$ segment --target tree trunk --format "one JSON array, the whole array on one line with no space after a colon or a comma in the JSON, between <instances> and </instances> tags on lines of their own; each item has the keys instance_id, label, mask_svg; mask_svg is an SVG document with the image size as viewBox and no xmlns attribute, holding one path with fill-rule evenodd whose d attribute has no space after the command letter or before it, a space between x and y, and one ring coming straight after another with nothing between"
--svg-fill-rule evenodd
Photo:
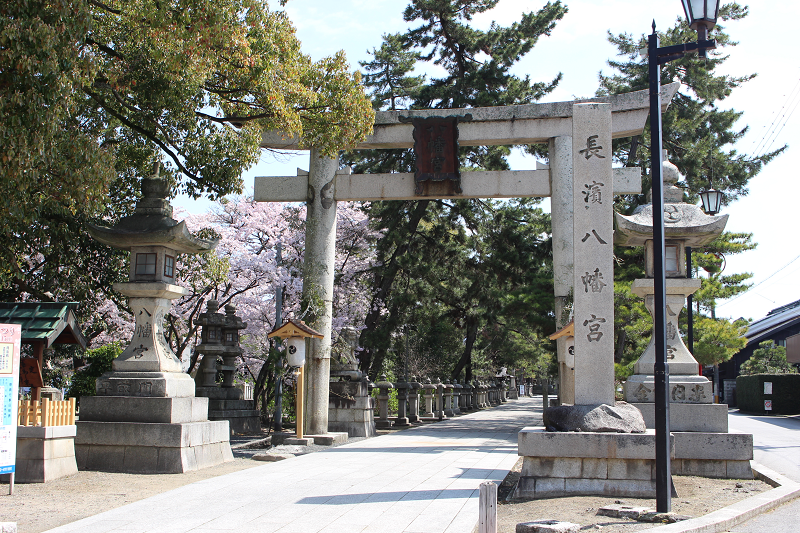
<instances>
[{"instance_id":1,"label":"tree trunk","mask_svg":"<svg viewBox=\"0 0 800 533\"><path fill-rule=\"evenodd\" d=\"M627 338L627 334L624 328L620 328L617 348L614 360L615 363L621 363L623 359L623 356L625 345Z\"/></svg>"},{"instance_id":2,"label":"tree trunk","mask_svg":"<svg viewBox=\"0 0 800 533\"><path fill-rule=\"evenodd\" d=\"M471 355L477 334L478 326L478 319L475 317L468 317L466 323L466 339L464 352L451 373L451 378L456 379L465 367L469 368L468 376L466 377L466 381L471 381Z\"/></svg>"},{"instance_id":3,"label":"tree trunk","mask_svg":"<svg viewBox=\"0 0 800 533\"><path fill-rule=\"evenodd\" d=\"M359 355L360 369L368 374L371 379L375 379L385 356L385 349L375 345L369 337L377 330L382 318L380 303L385 302L390 294L394 280L400 268L398 262L399 256L404 252L405 248L398 245L389 261L380 268L375 274L374 291L370 309L365 319L365 328L362 332L360 338L362 349ZM427 209L430 200L418 201L411 214L408 224L407 235L413 235Z\"/></svg>"}]
</instances>

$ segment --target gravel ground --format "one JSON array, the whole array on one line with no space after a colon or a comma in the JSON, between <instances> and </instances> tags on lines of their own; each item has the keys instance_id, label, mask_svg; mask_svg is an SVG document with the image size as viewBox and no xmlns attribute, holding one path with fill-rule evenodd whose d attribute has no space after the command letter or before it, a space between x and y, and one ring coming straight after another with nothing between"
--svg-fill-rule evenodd
<instances>
[{"instance_id":1,"label":"gravel ground","mask_svg":"<svg viewBox=\"0 0 800 533\"><path fill-rule=\"evenodd\" d=\"M659 524L640 522L630 519L620 519L597 515L598 509L616 503L637 507L656 508L656 499L585 496L536 500L521 500L503 501L503 497L515 483L522 463L521 459L499 488L498 523L498 533L515 533L517 523L539 520L557 520L579 524L582 530L595 530L607 533L628 533L654 527ZM760 480L743 480L715 479L687 476L674 476L673 480L678 496L672 498L672 512L679 515L699 517L754 495L773 488Z\"/></svg>"},{"instance_id":2,"label":"gravel ground","mask_svg":"<svg viewBox=\"0 0 800 533\"><path fill-rule=\"evenodd\" d=\"M287 454L302 454L330 448L323 446L276 446L268 448L258 444L253 448L234 448L234 461L198 471L183 474L143 475L81 471L75 475L44 484L16 484L13 495L8 496L8 484L0 485L0 522L17 522L20 533L37 533L118 507L198 481L265 464L251 458L256 454L267 453ZM517 523L541 519L554 519L581 524L585 530L596 529L611 533L626 533L653 527L653 524L597 516L597 508L618 502L634 506L655 507L655 500L628 498L572 497L542 500L501 502L498 506L498 524L500 533L513 533ZM720 480L692 477L674 477L678 496L673 499L673 511L682 515L700 516L771 488L760 481L744 480ZM515 476L521 465L521 460L500 488L501 501L508 488L515 482ZM238 437L231 440L234 447L248 442L246 437ZM263 436L250 437L253 441ZM350 443L362 439L350 439Z\"/></svg>"}]
</instances>

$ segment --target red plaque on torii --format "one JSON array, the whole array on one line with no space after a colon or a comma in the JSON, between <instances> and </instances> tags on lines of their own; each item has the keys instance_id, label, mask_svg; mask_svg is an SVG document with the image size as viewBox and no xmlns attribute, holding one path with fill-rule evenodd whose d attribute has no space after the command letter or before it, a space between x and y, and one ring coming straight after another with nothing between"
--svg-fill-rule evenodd
<instances>
[{"instance_id":1,"label":"red plaque on torii","mask_svg":"<svg viewBox=\"0 0 800 533\"><path fill-rule=\"evenodd\" d=\"M462 194L459 157L458 159L458 122L472 120L471 114L461 117L448 117L412 118L400 117L401 122L410 122L414 125L413 136L415 141L414 148L416 161L415 184L415 195L424 196L449 196Z\"/></svg>"}]
</instances>

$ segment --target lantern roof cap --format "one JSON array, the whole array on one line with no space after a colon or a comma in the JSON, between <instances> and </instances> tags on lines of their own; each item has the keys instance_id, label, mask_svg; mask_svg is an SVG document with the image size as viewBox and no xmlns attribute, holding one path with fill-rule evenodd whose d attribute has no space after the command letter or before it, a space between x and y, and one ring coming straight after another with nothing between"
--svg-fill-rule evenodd
<instances>
[{"instance_id":1,"label":"lantern roof cap","mask_svg":"<svg viewBox=\"0 0 800 533\"><path fill-rule=\"evenodd\" d=\"M268 334L268 338L279 337L283 339L292 337L315 338L322 339L323 335L310 327L301 320L289 318L283 325L274 329Z\"/></svg>"},{"instance_id":2,"label":"lantern roof cap","mask_svg":"<svg viewBox=\"0 0 800 533\"><path fill-rule=\"evenodd\" d=\"M693 204L679 203L665 204L665 211L664 215L665 227L664 234L666 239L683 240L686 246L700 247L709 243L722 233L727 223L728 215L714 216L706 215L699 206ZM652 204L647 204L636 209L632 215L628 216L615 213L616 230L614 236L615 244L625 246L643 246L647 240L653 240L653 213Z\"/></svg>"},{"instance_id":3,"label":"lantern roof cap","mask_svg":"<svg viewBox=\"0 0 800 533\"><path fill-rule=\"evenodd\" d=\"M683 191L675 185L682 177L677 167L668 160L666 150L663 152L662 172L664 203L664 235L666 239L681 240L685 241L685 246L699 247L709 243L722 233L727 223L728 215L716 216L707 215L699 206L682 202ZM615 244L625 246L644 246L647 240L653 240L653 213L652 200L648 195L648 204L637 207L632 214L628 216L615 213L615 225L614 240Z\"/></svg>"},{"instance_id":4,"label":"lantern roof cap","mask_svg":"<svg viewBox=\"0 0 800 533\"><path fill-rule=\"evenodd\" d=\"M552 334L548 338L551 340L556 340L562 337L574 337L574 318L564 327L558 331Z\"/></svg>"},{"instance_id":5,"label":"lantern roof cap","mask_svg":"<svg viewBox=\"0 0 800 533\"><path fill-rule=\"evenodd\" d=\"M107 245L120 249L129 250L133 247L148 246L164 246L181 253L196 254L208 252L216 247L218 239L209 240L201 239L191 234L184 221L179 222L172 218L173 209L167 198L170 189L167 181L159 175L157 164L153 175L142 179L141 187L143 196L137 203L133 214L123 218L115 225L111 227L88 224L88 231L93 238Z\"/></svg>"}]
</instances>

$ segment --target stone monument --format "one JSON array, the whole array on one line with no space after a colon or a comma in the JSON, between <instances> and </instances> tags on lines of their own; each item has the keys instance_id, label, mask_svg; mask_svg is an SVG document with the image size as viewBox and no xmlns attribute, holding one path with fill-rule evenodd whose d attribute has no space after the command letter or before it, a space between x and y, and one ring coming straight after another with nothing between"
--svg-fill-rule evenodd
<instances>
[{"instance_id":1,"label":"stone monument","mask_svg":"<svg viewBox=\"0 0 800 533\"><path fill-rule=\"evenodd\" d=\"M341 335L347 346L339 360L332 360L330 373L332 378L339 378L329 384L329 403L328 426L330 432L345 432L351 437L370 437L375 436L374 406L370 391L370 385L368 377L358 369L358 361L355 355L358 344L358 334L356 328L346 327L342 329Z\"/></svg>"},{"instance_id":2,"label":"stone monument","mask_svg":"<svg viewBox=\"0 0 800 533\"><path fill-rule=\"evenodd\" d=\"M564 327L556 336L563 351L570 336L574 349L574 404L544 409L550 428L524 428L518 435L518 454L523 457L522 471L515 493L517 497L538 498L596 494L611 496L649 497L655 496L655 433L646 431L640 412L632 407L615 402L614 377L613 222L612 117L612 111L608 103L573 104L571 150L563 149L562 159L571 155L572 168L573 316L572 328Z\"/></svg>"},{"instance_id":3,"label":"stone monument","mask_svg":"<svg viewBox=\"0 0 800 533\"><path fill-rule=\"evenodd\" d=\"M155 176L141 180L143 197L139 200L133 215L124 218L114 227L89 226L89 232L97 240L112 247L131 251L129 282L115 284L114 288L127 297L135 317L135 330L130 343L119 357L113 361L112 370L97 379L97 396L82 397L75 446L79 469L136 473L179 473L215 465L233 459L230 447L228 421L208 421L208 399L195 397L195 381L182 370L181 363L165 340L163 322L173 300L187 294L187 290L175 284L177 256L181 253L195 254L208 252L216 246L216 242L199 239L190 234L184 222L179 223L172 218L172 208L167 199L169 184L159 177L156 165Z\"/></svg>"},{"instance_id":4,"label":"stone monument","mask_svg":"<svg viewBox=\"0 0 800 533\"><path fill-rule=\"evenodd\" d=\"M260 413L254 406L254 401L245 399L243 391L233 385L236 360L243 352L239 344L239 331L248 326L236 314L236 306L232 304L225 305L225 314L218 313L219 303L215 300L208 300L206 312L199 315L196 323L201 326L201 342L194 350L203 356L195 378L196 386L196 396L209 398L209 420L228 420L231 432L241 434L257 434L260 430ZM222 373L222 382L217 384L217 375Z\"/></svg>"}]
</instances>

